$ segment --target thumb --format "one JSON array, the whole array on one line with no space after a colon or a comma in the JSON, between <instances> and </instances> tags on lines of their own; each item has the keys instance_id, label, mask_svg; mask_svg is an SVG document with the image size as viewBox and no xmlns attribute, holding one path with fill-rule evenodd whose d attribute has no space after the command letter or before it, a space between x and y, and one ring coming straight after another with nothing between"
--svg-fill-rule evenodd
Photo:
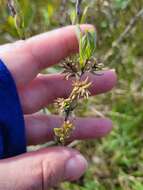
<instances>
[{"instance_id":1,"label":"thumb","mask_svg":"<svg viewBox=\"0 0 143 190\"><path fill-rule=\"evenodd\" d=\"M78 179L83 174L87 167L87 163L83 156L81 155L76 151L72 149L61 147L53 147L34 152L30 152L17 157L3 160L0 163L1 172L0 173L0 189L11 190L9 189L18 190L47 190L48 188L56 186L59 183L63 181L70 181Z\"/></svg>"}]
</instances>

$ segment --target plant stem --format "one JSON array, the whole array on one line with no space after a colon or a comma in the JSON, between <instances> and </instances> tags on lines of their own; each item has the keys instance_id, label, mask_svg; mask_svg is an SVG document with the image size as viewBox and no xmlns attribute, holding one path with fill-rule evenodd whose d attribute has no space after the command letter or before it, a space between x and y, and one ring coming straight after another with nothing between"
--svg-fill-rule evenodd
<instances>
[{"instance_id":1,"label":"plant stem","mask_svg":"<svg viewBox=\"0 0 143 190\"><path fill-rule=\"evenodd\" d=\"M15 9L13 0L8 0L7 3L8 7L10 11L11 16L14 17L16 17L14 16L18 13L16 13L16 9Z\"/></svg>"},{"instance_id":2,"label":"plant stem","mask_svg":"<svg viewBox=\"0 0 143 190\"><path fill-rule=\"evenodd\" d=\"M79 23L81 15L81 6L80 8L82 1L83 0L76 0L76 12L78 20L78 24Z\"/></svg>"},{"instance_id":3,"label":"plant stem","mask_svg":"<svg viewBox=\"0 0 143 190\"><path fill-rule=\"evenodd\" d=\"M133 16L129 22L129 23L124 30L120 35L112 44L113 44L112 46L107 52L103 58L103 62L106 62L109 58L114 52L114 47L118 47L123 41L128 34L128 32L129 34L139 19L140 18L143 16L143 7L135 14L137 15Z\"/></svg>"}]
</instances>

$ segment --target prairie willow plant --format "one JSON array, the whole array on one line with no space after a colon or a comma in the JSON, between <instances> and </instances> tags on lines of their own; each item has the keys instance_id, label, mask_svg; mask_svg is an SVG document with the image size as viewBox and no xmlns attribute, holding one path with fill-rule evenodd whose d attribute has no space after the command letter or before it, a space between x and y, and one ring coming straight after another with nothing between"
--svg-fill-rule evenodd
<instances>
[{"instance_id":1,"label":"prairie willow plant","mask_svg":"<svg viewBox=\"0 0 143 190\"><path fill-rule=\"evenodd\" d=\"M103 65L100 63L98 63L94 57L95 50L96 46L96 33L94 29L90 29L86 31L83 33L81 30L79 25L77 23L76 32L79 45L79 53L75 56L66 59L62 62L63 72L65 75L65 80L69 80L70 77L72 80L72 84L73 88L68 98L64 99L65 98L60 98L56 100L56 104L57 108L64 117L64 121L61 127L59 128L54 128L54 131L57 142L61 143L64 145L69 138L70 138L71 134L75 128L74 124L70 121L70 117L71 117L81 98L88 99L89 95L90 95L89 88L90 88L92 84L93 83L89 81L88 77L82 77L85 73L88 74L86 73L100 74L99 71L102 70ZM76 9L75 13L73 11L72 14L72 19L73 17L72 23L74 23L77 19L79 24L79 18L83 21L83 17L80 12L79 3L82 1L77 1ZM78 18L78 20L75 15L76 14Z\"/></svg>"}]
</instances>

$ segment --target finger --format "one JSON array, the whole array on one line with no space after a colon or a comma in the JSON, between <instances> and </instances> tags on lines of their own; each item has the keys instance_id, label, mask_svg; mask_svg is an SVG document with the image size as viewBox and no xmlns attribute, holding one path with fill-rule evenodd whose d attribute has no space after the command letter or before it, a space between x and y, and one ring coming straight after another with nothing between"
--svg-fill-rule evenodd
<instances>
[{"instance_id":1,"label":"finger","mask_svg":"<svg viewBox=\"0 0 143 190\"><path fill-rule=\"evenodd\" d=\"M13 75L18 86L25 84L26 84L34 78L39 72L41 70L52 65L57 63L62 59L78 51L78 44L75 32L75 26L67 26L69 27L65 27L33 37L25 41L19 41L13 44L11 44L5 45L0 47L0 57L5 63ZM81 27L83 30L89 28L94 27L90 25L82 25Z\"/></svg>"},{"instance_id":2,"label":"finger","mask_svg":"<svg viewBox=\"0 0 143 190\"><path fill-rule=\"evenodd\" d=\"M58 147L54 147L52 148L44 149L39 151L27 153L17 157L3 160L4 161L0 161L0 166L1 170L0 175L0 189L9 190L11 189L16 190L29 190L37 190L41 189L44 190L48 190L49 188L54 186L60 182L65 181L70 181L78 179L84 172L85 171L87 167L87 163L85 159L78 152L68 148Z\"/></svg>"},{"instance_id":3,"label":"finger","mask_svg":"<svg viewBox=\"0 0 143 190\"><path fill-rule=\"evenodd\" d=\"M32 114L34 115L26 116L25 117L26 133L27 139L27 143L30 145L41 144L54 139L54 136L53 129L61 126L63 122L63 118L58 116L50 116L42 114ZM71 119L72 123L74 124L75 128L70 140L79 139L77 140L88 139L93 139L102 137L106 135L111 131L112 127L112 123L109 119L105 118L97 118L91 117L89 118L75 118Z\"/></svg>"},{"instance_id":4,"label":"finger","mask_svg":"<svg viewBox=\"0 0 143 190\"><path fill-rule=\"evenodd\" d=\"M36 112L42 108L53 102L56 98L62 97L67 98L70 93L73 87L72 86L72 80L65 80L63 75L51 75L46 76L42 75L37 78L29 85L19 91L20 98L24 113L26 114L28 113L32 113ZM116 83L116 75L114 71L110 70L111 71L106 71L102 73L103 74L99 76L91 74L88 74L89 80L92 81L92 85L90 89L91 94L93 95L106 92L112 89Z\"/></svg>"}]
</instances>

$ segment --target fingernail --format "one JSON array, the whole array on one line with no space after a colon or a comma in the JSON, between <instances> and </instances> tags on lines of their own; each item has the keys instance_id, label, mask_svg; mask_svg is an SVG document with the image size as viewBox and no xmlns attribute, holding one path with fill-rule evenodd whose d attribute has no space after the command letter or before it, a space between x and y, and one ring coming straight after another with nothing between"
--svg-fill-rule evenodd
<instances>
[{"instance_id":1,"label":"fingernail","mask_svg":"<svg viewBox=\"0 0 143 190\"><path fill-rule=\"evenodd\" d=\"M67 161L65 169L65 179L71 181L75 180L81 177L87 168L88 164L84 157L80 155L77 155L71 158L71 159Z\"/></svg>"},{"instance_id":2,"label":"fingernail","mask_svg":"<svg viewBox=\"0 0 143 190\"><path fill-rule=\"evenodd\" d=\"M109 71L116 72L116 70L114 69L109 69L111 70Z\"/></svg>"}]
</instances>

